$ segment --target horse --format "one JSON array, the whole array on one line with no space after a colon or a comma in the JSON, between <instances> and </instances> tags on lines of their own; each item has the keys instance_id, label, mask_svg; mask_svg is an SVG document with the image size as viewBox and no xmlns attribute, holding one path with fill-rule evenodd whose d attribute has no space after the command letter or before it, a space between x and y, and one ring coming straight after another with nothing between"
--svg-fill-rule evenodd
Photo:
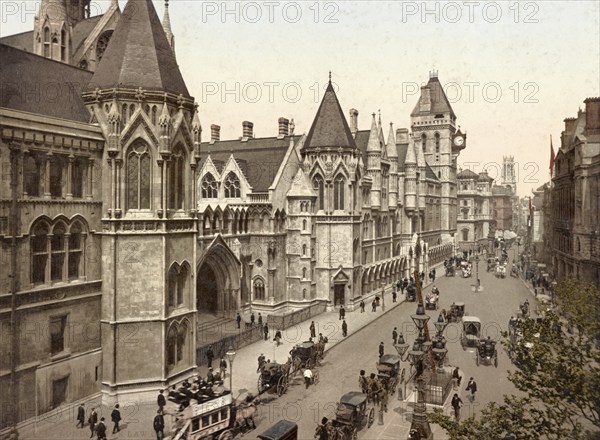
<instances>
[{"instance_id":1,"label":"horse","mask_svg":"<svg viewBox=\"0 0 600 440\"><path fill-rule=\"evenodd\" d=\"M244 402L240 403L236 408L236 412L234 425L243 431L251 430L256 428L254 417L257 412L256 404L261 404L259 400L254 398L252 395L248 395Z\"/></svg>"}]
</instances>

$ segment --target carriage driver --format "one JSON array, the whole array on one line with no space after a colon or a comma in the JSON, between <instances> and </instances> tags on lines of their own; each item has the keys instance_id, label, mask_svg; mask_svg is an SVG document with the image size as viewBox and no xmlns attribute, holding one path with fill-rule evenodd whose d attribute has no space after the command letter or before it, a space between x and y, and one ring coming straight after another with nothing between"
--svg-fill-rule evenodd
<instances>
[{"instance_id":1,"label":"carriage driver","mask_svg":"<svg viewBox=\"0 0 600 440\"><path fill-rule=\"evenodd\" d=\"M303 374L305 382L306 387L307 389L313 380L313 374L311 370L307 368L304 372L304 374Z\"/></svg>"}]
</instances>

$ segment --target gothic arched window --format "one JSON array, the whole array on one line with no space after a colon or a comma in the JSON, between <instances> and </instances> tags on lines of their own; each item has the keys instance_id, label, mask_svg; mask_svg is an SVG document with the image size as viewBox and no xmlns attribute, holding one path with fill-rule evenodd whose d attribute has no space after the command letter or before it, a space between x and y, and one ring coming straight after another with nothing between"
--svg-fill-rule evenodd
<instances>
[{"instance_id":1,"label":"gothic arched window","mask_svg":"<svg viewBox=\"0 0 600 440\"><path fill-rule=\"evenodd\" d=\"M265 290L264 281L260 278L256 278L253 283L254 297L255 300L264 300L265 298Z\"/></svg>"},{"instance_id":2,"label":"gothic arched window","mask_svg":"<svg viewBox=\"0 0 600 440\"><path fill-rule=\"evenodd\" d=\"M421 137L422 149L425 154L426 151L426 140L427 138L425 133L423 133Z\"/></svg>"},{"instance_id":3,"label":"gothic arched window","mask_svg":"<svg viewBox=\"0 0 600 440\"><path fill-rule=\"evenodd\" d=\"M240 198L240 181L236 174L232 171L228 173L224 182L224 196L227 198Z\"/></svg>"},{"instance_id":4,"label":"gothic arched window","mask_svg":"<svg viewBox=\"0 0 600 440\"><path fill-rule=\"evenodd\" d=\"M98 40L96 46L96 62L99 62L102 58L108 46L111 37L113 32L114 31L110 30L105 32L98 38Z\"/></svg>"},{"instance_id":5,"label":"gothic arched window","mask_svg":"<svg viewBox=\"0 0 600 440\"><path fill-rule=\"evenodd\" d=\"M174 325L169 330L167 336L166 346L167 352L167 365L170 367L174 366L176 362L176 358L177 336L177 331Z\"/></svg>"},{"instance_id":6,"label":"gothic arched window","mask_svg":"<svg viewBox=\"0 0 600 440\"><path fill-rule=\"evenodd\" d=\"M184 359L184 350L186 343L187 328L187 323L185 322L179 326L177 334L177 343L176 358L177 362L178 362Z\"/></svg>"},{"instance_id":7,"label":"gothic arched window","mask_svg":"<svg viewBox=\"0 0 600 440\"><path fill-rule=\"evenodd\" d=\"M127 158L126 170L127 202L127 210L133 210L150 209L150 189L151 167L151 160L148 146L144 142L139 142L130 148Z\"/></svg>"},{"instance_id":8,"label":"gothic arched window","mask_svg":"<svg viewBox=\"0 0 600 440\"><path fill-rule=\"evenodd\" d=\"M185 166L184 168L185 160L185 152L179 144L175 149L171 159L170 170L170 179L169 186L170 190L169 199L171 209L179 210L184 209L184 199L185 189L184 184Z\"/></svg>"},{"instance_id":9,"label":"gothic arched window","mask_svg":"<svg viewBox=\"0 0 600 440\"><path fill-rule=\"evenodd\" d=\"M50 58L50 30L47 26L44 29L43 45L44 57Z\"/></svg>"},{"instance_id":10,"label":"gothic arched window","mask_svg":"<svg viewBox=\"0 0 600 440\"><path fill-rule=\"evenodd\" d=\"M168 286L167 303L168 307L173 307L176 305L177 287L177 280L178 274L176 265L174 265L169 269L168 278Z\"/></svg>"},{"instance_id":11,"label":"gothic arched window","mask_svg":"<svg viewBox=\"0 0 600 440\"><path fill-rule=\"evenodd\" d=\"M209 173L205 175L202 181L202 198L218 198L218 189L216 180L212 174Z\"/></svg>"},{"instance_id":12,"label":"gothic arched window","mask_svg":"<svg viewBox=\"0 0 600 440\"><path fill-rule=\"evenodd\" d=\"M303 220L303 223L302 230L305 231L307 230L307 220Z\"/></svg>"},{"instance_id":13,"label":"gothic arched window","mask_svg":"<svg viewBox=\"0 0 600 440\"><path fill-rule=\"evenodd\" d=\"M324 210L324 183L322 178L320 175L316 175L313 179L313 188L317 193L318 197L317 202L317 209L320 210Z\"/></svg>"},{"instance_id":14,"label":"gothic arched window","mask_svg":"<svg viewBox=\"0 0 600 440\"><path fill-rule=\"evenodd\" d=\"M333 185L334 193L334 210L343 210L345 205L344 204L345 183L345 179L342 175L338 175L335 180Z\"/></svg>"},{"instance_id":15,"label":"gothic arched window","mask_svg":"<svg viewBox=\"0 0 600 440\"><path fill-rule=\"evenodd\" d=\"M81 223L77 221L71 225L69 232L70 234L68 244L68 279L76 279L80 277L83 246L82 231L83 229Z\"/></svg>"},{"instance_id":16,"label":"gothic arched window","mask_svg":"<svg viewBox=\"0 0 600 440\"><path fill-rule=\"evenodd\" d=\"M66 34L64 30L61 30L61 43L60 41L61 47L61 61L65 61L66 59Z\"/></svg>"},{"instance_id":17,"label":"gothic arched window","mask_svg":"<svg viewBox=\"0 0 600 440\"><path fill-rule=\"evenodd\" d=\"M302 278L305 279L306 279L307 271L306 267L305 269L304 267L302 270Z\"/></svg>"},{"instance_id":18,"label":"gothic arched window","mask_svg":"<svg viewBox=\"0 0 600 440\"><path fill-rule=\"evenodd\" d=\"M40 182L41 168L37 159L32 153L30 153L24 156L23 172L24 176L24 189L28 196L36 197L40 195Z\"/></svg>"},{"instance_id":19,"label":"gothic arched window","mask_svg":"<svg viewBox=\"0 0 600 440\"><path fill-rule=\"evenodd\" d=\"M31 255L31 276L30 278L32 283L44 283L46 280L46 269L49 257L48 246L48 241L49 225L45 222L42 221L35 225L30 239Z\"/></svg>"},{"instance_id":20,"label":"gothic arched window","mask_svg":"<svg viewBox=\"0 0 600 440\"><path fill-rule=\"evenodd\" d=\"M58 281L63 280L66 248L66 243L65 239L66 227L64 223L60 222L54 226L50 240L51 246L51 281Z\"/></svg>"},{"instance_id":21,"label":"gothic arched window","mask_svg":"<svg viewBox=\"0 0 600 440\"><path fill-rule=\"evenodd\" d=\"M440 137L439 133L436 133L435 136L435 151L436 153L440 153Z\"/></svg>"}]
</instances>

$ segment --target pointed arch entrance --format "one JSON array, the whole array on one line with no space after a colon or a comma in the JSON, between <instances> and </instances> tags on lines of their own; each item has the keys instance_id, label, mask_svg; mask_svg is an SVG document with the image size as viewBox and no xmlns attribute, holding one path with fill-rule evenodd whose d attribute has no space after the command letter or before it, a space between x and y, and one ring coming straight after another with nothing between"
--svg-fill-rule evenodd
<instances>
[{"instance_id":1,"label":"pointed arch entrance","mask_svg":"<svg viewBox=\"0 0 600 440\"><path fill-rule=\"evenodd\" d=\"M232 316L240 306L240 286L241 266L240 262L219 234L213 241L197 263L196 292L196 303L198 312L220 316Z\"/></svg>"}]
</instances>

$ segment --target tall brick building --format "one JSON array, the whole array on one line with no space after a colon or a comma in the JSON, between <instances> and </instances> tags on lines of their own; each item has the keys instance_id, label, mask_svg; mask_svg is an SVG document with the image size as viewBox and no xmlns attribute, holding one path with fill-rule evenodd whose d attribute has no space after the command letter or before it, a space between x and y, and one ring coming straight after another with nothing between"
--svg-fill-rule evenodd
<instances>
[{"instance_id":1,"label":"tall brick building","mask_svg":"<svg viewBox=\"0 0 600 440\"><path fill-rule=\"evenodd\" d=\"M2 408L2 427L101 392L107 403L129 393L148 394L191 375L197 366L195 330L210 320L252 310L271 316L320 304L323 310L344 304L350 309L418 267L423 271L451 256L456 230L456 161L467 137L457 129L456 117L435 74L431 74L411 115L410 128L384 129L380 116L371 115L365 129L359 129L358 111L352 108L347 119L330 83L307 134L296 134L293 122L283 117L274 122L274 136L255 139L251 122L244 120L240 139L221 140L219 125L211 124L210 139L202 140L201 115L177 65L167 11L161 24L151 0L128 2L121 19L114 1L109 18L87 16L85 0L77 3L78 18L68 26L54 16L39 15L32 38L37 41L32 48L14 47L21 37L3 39L0 44L2 93L0 102L1 164L0 236L3 262L11 269L0 273L0 322L4 336L0 346L0 394L14 398ZM52 85L66 89L57 103L44 94L24 93ZM52 2L55 11L67 11L71 2L42 1L42 11ZM94 29L86 39L74 38L83 25ZM109 40L91 40L115 24Z\"/></svg>"}]
</instances>

